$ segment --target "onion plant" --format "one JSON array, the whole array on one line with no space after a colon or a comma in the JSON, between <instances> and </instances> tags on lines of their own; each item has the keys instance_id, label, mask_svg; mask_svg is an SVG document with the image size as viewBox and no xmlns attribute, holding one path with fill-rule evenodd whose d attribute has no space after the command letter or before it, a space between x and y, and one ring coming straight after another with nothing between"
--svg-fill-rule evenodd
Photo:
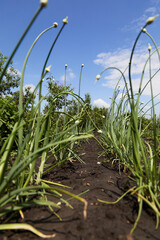
<instances>
[{"instance_id":1,"label":"onion plant","mask_svg":"<svg viewBox=\"0 0 160 240\"><path fill-rule=\"evenodd\" d=\"M66 186L56 183L47 181L43 179L44 169L46 162L54 151L54 157L56 148L56 155L58 152L62 152L62 162L64 158L63 150L66 150L66 145L70 155L72 151L74 156L73 142L90 137L93 135L84 133L78 135L75 130L79 122L79 116L70 118L67 123L66 120L62 125L61 131L59 131L58 126L59 117L56 120L56 125L53 132L51 132L52 127L51 114L52 104L62 95L72 94L81 103L79 96L71 92L64 92L55 96L52 103L45 114L42 114L41 109L41 103L45 100L45 96L42 96L42 87L43 81L50 70L50 67L46 67L51 53L56 42L61 32L68 21L68 18L63 19L63 24L55 39L45 60L40 79L31 97L38 93L39 97L38 101L35 106L33 102L30 112L30 119L25 120L25 113L28 102L23 105L23 81L26 64L33 48L42 34L57 26L57 23L42 32L36 39L29 50L23 65L20 87L19 104L19 119L15 124L10 134L3 144L0 153L0 230L15 229L25 229L31 231L41 237L46 238L56 236L53 234L48 236L41 233L36 229L29 225L24 223L9 223L9 220L18 213L23 218L23 209L37 205L43 205L47 206L55 213L55 209L60 208L59 201L67 203L67 200L62 196L67 195L84 203L84 218L86 218L86 214L87 202L83 198L65 190ZM48 0L40 0L41 5L25 32L16 46L7 63L0 77L1 81L10 62L23 39L31 26L43 7L47 5ZM13 160L12 156L13 150L13 144L18 135L18 141ZM52 195L58 200L55 202L49 201L47 197ZM44 171L50 171L54 166L51 166ZM37 158L41 158L40 165L37 161ZM23 131L25 127L28 130ZM40 198L37 200L37 195Z\"/></svg>"},{"instance_id":2,"label":"onion plant","mask_svg":"<svg viewBox=\"0 0 160 240\"><path fill-rule=\"evenodd\" d=\"M41 0L40 3L40 5L33 17L26 29L19 40L14 49L7 62L0 76L0 82L1 82L5 72L6 72L7 69L12 59L19 47L26 35L29 30L40 13L43 8L47 6L48 2L48 0L44 1L45 0Z\"/></svg>"},{"instance_id":3,"label":"onion plant","mask_svg":"<svg viewBox=\"0 0 160 240\"><path fill-rule=\"evenodd\" d=\"M119 163L128 168L131 173L132 180L134 180L135 186L128 190L123 196L129 193L133 195L136 194L139 206L138 215L130 234L132 234L140 218L144 202L150 207L152 208L156 216L156 228L158 227L160 214L160 170L159 147L159 140L157 130L157 124L155 110L155 97L153 91L154 78L159 71L160 67L153 75L151 71L151 60L153 54L157 54L159 60L160 58L159 49L151 35L147 33L146 27L154 21L157 16L148 19L146 23L139 33L136 39L131 52L128 69L128 82L124 73L117 69L120 72L121 76L115 88L110 109L110 112L102 133L102 141L108 151L115 153L115 160L119 160ZM149 56L145 63L140 79L138 92L135 92L133 88L132 73L131 71L132 67L132 61L137 43L142 33L146 34L155 46L155 51L151 53L151 49L149 44ZM152 105L152 117L149 124L143 129L142 126L142 117L145 116L142 112L143 106L140 101L143 93L147 86L150 86L151 94L151 99L147 102ZM146 85L143 88L144 74L148 65L149 67L149 78ZM118 85L122 78L124 82L124 88L121 94L121 100L118 99L119 91ZM153 137L151 142L147 141L145 137L145 131L152 131ZM97 75L97 80L99 80L103 72L110 68L106 68L101 74ZM149 125L152 124L152 129L149 130ZM99 201L108 203L107 201L99 200ZM121 196L115 203L121 199Z\"/></svg>"}]
</instances>

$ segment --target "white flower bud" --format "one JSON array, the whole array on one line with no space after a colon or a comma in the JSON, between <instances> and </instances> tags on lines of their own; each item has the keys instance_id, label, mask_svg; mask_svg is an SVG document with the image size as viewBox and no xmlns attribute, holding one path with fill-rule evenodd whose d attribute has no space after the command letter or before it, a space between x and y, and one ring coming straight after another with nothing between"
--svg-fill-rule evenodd
<instances>
[{"instance_id":1,"label":"white flower bud","mask_svg":"<svg viewBox=\"0 0 160 240\"><path fill-rule=\"evenodd\" d=\"M81 67L84 67L84 64L82 64Z\"/></svg>"},{"instance_id":2,"label":"white flower bud","mask_svg":"<svg viewBox=\"0 0 160 240\"><path fill-rule=\"evenodd\" d=\"M97 162L98 165L102 164L100 163L102 162Z\"/></svg>"},{"instance_id":3,"label":"white flower bud","mask_svg":"<svg viewBox=\"0 0 160 240\"><path fill-rule=\"evenodd\" d=\"M40 0L40 3L42 7L46 7L48 3L48 0Z\"/></svg>"},{"instance_id":4,"label":"white flower bud","mask_svg":"<svg viewBox=\"0 0 160 240\"><path fill-rule=\"evenodd\" d=\"M154 21L159 15L158 14L153 17L149 17L146 22L147 25L151 24L153 21L154 23Z\"/></svg>"},{"instance_id":5,"label":"white flower bud","mask_svg":"<svg viewBox=\"0 0 160 240\"><path fill-rule=\"evenodd\" d=\"M147 33L147 30L145 28L141 28L141 29L143 33Z\"/></svg>"},{"instance_id":6,"label":"white flower bud","mask_svg":"<svg viewBox=\"0 0 160 240\"><path fill-rule=\"evenodd\" d=\"M52 65L48 66L45 70L46 72L50 72L51 66Z\"/></svg>"},{"instance_id":7,"label":"white flower bud","mask_svg":"<svg viewBox=\"0 0 160 240\"><path fill-rule=\"evenodd\" d=\"M63 23L66 24L68 23L68 17L67 17L63 19Z\"/></svg>"},{"instance_id":8,"label":"white flower bud","mask_svg":"<svg viewBox=\"0 0 160 240\"><path fill-rule=\"evenodd\" d=\"M101 77L101 75L97 75L96 77L96 81L98 81Z\"/></svg>"},{"instance_id":9,"label":"white flower bud","mask_svg":"<svg viewBox=\"0 0 160 240\"><path fill-rule=\"evenodd\" d=\"M67 64L65 64L65 68L67 68Z\"/></svg>"},{"instance_id":10,"label":"white flower bud","mask_svg":"<svg viewBox=\"0 0 160 240\"><path fill-rule=\"evenodd\" d=\"M102 118L105 119L105 117L106 116L102 115Z\"/></svg>"},{"instance_id":11,"label":"white flower bud","mask_svg":"<svg viewBox=\"0 0 160 240\"><path fill-rule=\"evenodd\" d=\"M100 129L96 132L101 133L102 133L102 129L101 131Z\"/></svg>"},{"instance_id":12,"label":"white flower bud","mask_svg":"<svg viewBox=\"0 0 160 240\"><path fill-rule=\"evenodd\" d=\"M53 25L56 29L58 27L58 23L56 22L54 22Z\"/></svg>"},{"instance_id":13,"label":"white flower bud","mask_svg":"<svg viewBox=\"0 0 160 240\"><path fill-rule=\"evenodd\" d=\"M149 53L152 49L152 48L149 42L148 47L148 48Z\"/></svg>"},{"instance_id":14,"label":"white flower bud","mask_svg":"<svg viewBox=\"0 0 160 240\"><path fill-rule=\"evenodd\" d=\"M81 121L77 120L76 119L75 124L79 124L80 122Z\"/></svg>"}]
</instances>

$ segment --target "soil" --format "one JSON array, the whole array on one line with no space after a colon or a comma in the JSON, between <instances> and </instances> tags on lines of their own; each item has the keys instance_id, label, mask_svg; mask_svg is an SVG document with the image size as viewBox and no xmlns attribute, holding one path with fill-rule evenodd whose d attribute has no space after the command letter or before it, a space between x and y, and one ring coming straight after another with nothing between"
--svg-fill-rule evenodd
<instances>
[{"instance_id":1,"label":"soil","mask_svg":"<svg viewBox=\"0 0 160 240\"><path fill-rule=\"evenodd\" d=\"M115 204L107 204L99 202L97 199L113 202L124 193L124 192L130 185L128 178L128 173L121 172L120 175L116 164L112 164L111 161L107 161L106 157L100 155L102 150L95 139L91 139L87 142L83 143L79 152L80 154L84 153L81 157L85 163L81 163L77 160L72 163L67 161L62 167L58 167L45 176L47 180L60 183L71 187L73 188L69 191L75 194L79 194L85 191L88 191L82 195L88 202L87 213L87 219L84 219L83 213L84 205L77 200L73 199L68 202L73 206L73 210L64 204L57 212L62 219L61 221L46 207L37 207L30 209L24 210L24 222L30 224L46 234L56 233L55 240L150 240L160 240L160 227L155 231L155 216L153 212L145 206L141 217L136 229L131 237L129 234L137 217L138 206L136 196L127 195L119 202ZM0 240L36 240L41 239L32 233L27 231L19 230L9 231L0 231ZM16 220L22 222L21 218ZM66 199L70 197L67 196Z\"/></svg>"}]
</instances>

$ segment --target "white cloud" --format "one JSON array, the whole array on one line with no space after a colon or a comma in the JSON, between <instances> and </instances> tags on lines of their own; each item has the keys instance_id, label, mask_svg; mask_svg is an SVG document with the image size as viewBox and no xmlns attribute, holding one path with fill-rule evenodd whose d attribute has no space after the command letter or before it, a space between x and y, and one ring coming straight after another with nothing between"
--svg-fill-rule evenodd
<instances>
[{"instance_id":1,"label":"white cloud","mask_svg":"<svg viewBox=\"0 0 160 240\"><path fill-rule=\"evenodd\" d=\"M121 30L124 31L136 30L140 30L142 26L143 27L145 25L146 21L148 18L153 16L157 14L159 10L157 9L157 5L156 7L154 6L152 7L150 7L145 10L141 16L137 18L132 20L130 23L125 25ZM155 5L159 4L157 3L159 2L155 3Z\"/></svg>"},{"instance_id":2,"label":"white cloud","mask_svg":"<svg viewBox=\"0 0 160 240\"><path fill-rule=\"evenodd\" d=\"M154 4L156 6L160 4L160 0L150 0L152 4Z\"/></svg>"},{"instance_id":3,"label":"white cloud","mask_svg":"<svg viewBox=\"0 0 160 240\"><path fill-rule=\"evenodd\" d=\"M116 51L110 52L104 53L106 52L101 53L97 55L97 59L94 60L94 63L98 65L100 65L106 68L106 67L110 67L112 66L120 68L124 68L120 70L122 70L123 71L124 69L128 64L130 54L130 50L128 49L117 49Z\"/></svg>"},{"instance_id":4,"label":"white cloud","mask_svg":"<svg viewBox=\"0 0 160 240\"><path fill-rule=\"evenodd\" d=\"M96 60L95 58L94 63L103 67L104 68L111 67L115 67L119 69L123 72L126 68L128 66L130 57L131 51L130 49L117 49L116 51L110 52L105 52L98 54ZM131 69L132 79L133 89L136 93L138 91L144 65L149 56L148 51L148 46L144 47L138 47L134 55L133 54L133 59ZM102 81L102 86L112 88L114 89L118 81L121 76L120 72L114 69L110 69L103 73L102 76L99 81ZM152 70L152 75L159 69L160 65L160 63L156 53L152 55L151 61L152 67L151 72ZM157 74L156 74L152 81L154 95L158 94L160 91L159 87L160 81L160 73L159 73ZM142 88L143 88L149 79L149 64L147 64L144 74L143 79ZM151 92L150 87L149 83L142 94L150 96ZM122 79L119 84L120 88L123 89L125 85L123 79ZM127 69L124 75L125 75L127 81L128 83L128 69ZM104 81L105 78L105 83Z\"/></svg>"},{"instance_id":5,"label":"white cloud","mask_svg":"<svg viewBox=\"0 0 160 240\"><path fill-rule=\"evenodd\" d=\"M1 95L4 100L6 97L12 97L12 95L11 94L7 94L5 95L3 94Z\"/></svg>"},{"instance_id":6,"label":"white cloud","mask_svg":"<svg viewBox=\"0 0 160 240\"><path fill-rule=\"evenodd\" d=\"M70 81L74 79L76 76L73 72L72 69L68 68L70 69L67 69L66 77L66 81ZM61 81L64 81L65 75L62 75L60 78Z\"/></svg>"},{"instance_id":7,"label":"white cloud","mask_svg":"<svg viewBox=\"0 0 160 240\"><path fill-rule=\"evenodd\" d=\"M93 105L99 107L99 108L103 107L108 108L110 107L110 104L107 103L103 100L99 98L100 99L97 99L93 101Z\"/></svg>"},{"instance_id":8,"label":"white cloud","mask_svg":"<svg viewBox=\"0 0 160 240\"><path fill-rule=\"evenodd\" d=\"M27 84L23 87L23 91L25 91L25 89L30 88L30 91L32 94L35 89L35 86L32 84Z\"/></svg>"},{"instance_id":9,"label":"white cloud","mask_svg":"<svg viewBox=\"0 0 160 240\"><path fill-rule=\"evenodd\" d=\"M17 69L13 69L9 67L7 70L7 73L13 75L17 75L21 76L21 72Z\"/></svg>"}]
</instances>

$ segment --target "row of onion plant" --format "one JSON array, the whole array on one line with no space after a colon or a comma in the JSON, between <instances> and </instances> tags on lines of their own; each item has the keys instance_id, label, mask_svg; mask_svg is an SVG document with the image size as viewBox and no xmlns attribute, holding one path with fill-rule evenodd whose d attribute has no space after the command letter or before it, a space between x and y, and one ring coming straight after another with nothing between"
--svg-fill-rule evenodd
<instances>
[{"instance_id":1,"label":"row of onion plant","mask_svg":"<svg viewBox=\"0 0 160 240\"><path fill-rule=\"evenodd\" d=\"M48 206L55 214L55 210L60 208L59 202L66 202L64 195L68 195L84 203L84 217L86 217L86 212L87 202L83 198L65 190L65 186L57 183L45 181L43 178L44 173L51 170L56 164L45 167L49 157L53 156L59 162L69 158L71 154L75 157L73 146L75 142L81 139L85 139L92 136L91 134L81 134L77 132L77 127L80 121L80 116L84 114L80 112L77 116L71 117L66 121L64 116L64 122L59 130L59 119L62 113L59 113L59 117L57 117L54 131L50 132L53 128L51 118L51 113L52 105L57 99L63 95L67 96L69 94L73 97L83 106L83 100L77 95L72 92L64 92L56 95L45 114L41 113L42 104L46 97L42 95L42 84L51 68L47 66L48 60L55 44L63 29L68 22L68 18L63 19L63 24L53 42L44 64L40 78L40 80L35 89L32 95L38 94L38 100L36 105L32 104L30 115L30 118L26 120L25 115L26 108L28 103L23 104L23 82L26 65L33 48L43 34L58 26L57 22L42 32L36 39L29 50L23 66L20 85L19 104L19 118L13 128L11 133L5 141L0 151L0 230L13 229L25 229L33 232L41 237L52 237L56 234L46 235L40 232L29 224L21 223L10 223L9 221L17 214L24 218L23 210L24 208L31 207L35 205L43 205ZM39 8L17 44L6 64L0 77L0 83L14 55L36 18L44 7L46 7L48 1L44 0L41 0ZM47 199L47 196L52 196L58 200L54 202ZM12 158L13 146L16 142L16 151L14 145L14 159ZM68 152L67 158L63 152L67 150ZM41 159L39 165L37 162L37 158ZM63 116L66 114L66 109L64 109ZM60 157L56 158L56 156L62 156ZM27 131L25 130L27 125ZM39 198L37 201L37 195Z\"/></svg>"},{"instance_id":2,"label":"row of onion plant","mask_svg":"<svg viewBox=\"0 0 160 240\"><path fill-rule=\"evenodd\" d=\"M102 132L102 142L108 152L109 151L115 154L114 160L119 162L120 166L122 165L130 171L134 185L134 186L124 193L124 195L118 199L115 203L127 194L136 195L139 207L137 218L131 231L132 234L140 218L144 203L148 204L149 207L152 208L156 216L156 228L158 227L160 214L160 170L159 147L159 141L157 129L157 124L155 108L157 103L155 100L159 95L154 96L153 91L154 78L159 73L160 67L152 75L151 66L151 59L156 53L158 56L158 62L160 58L159 49L151 35L147 32L146 27L154 21L157 16L148 18L145 25L140 31L136 39L131 52L129 63L129 65L124 72L117 68L107 68L98 75L97 76L97 80L99 80L104 71L111 69L116 69L120 74L120 78L115 88L113 95L108 117ZM147 35L156 49L152 53L150 43L148 49L149 53L148 58L144 64L144 67L139 81L138 92L134 92L133 79L131 71L133 58L137 43L140 37L144 33ZM141 102L142 96L147 87L150 87L150 100L145 104ZM142 128L142 120L146 115L148 111L152 111L152 116L150 119L149 124ZM144 74L148 66L149 72L149 77L147 83L144 85ZM147 141L145 136L147 131L150 131L151 141ZM121 92L119 86L122 80L124 84L124 88ZM128 81L126 77L126 71L128 71ZM109 203L109 202L102 200L98 200L102 202Z\"/></svg>"}]
</instances>

